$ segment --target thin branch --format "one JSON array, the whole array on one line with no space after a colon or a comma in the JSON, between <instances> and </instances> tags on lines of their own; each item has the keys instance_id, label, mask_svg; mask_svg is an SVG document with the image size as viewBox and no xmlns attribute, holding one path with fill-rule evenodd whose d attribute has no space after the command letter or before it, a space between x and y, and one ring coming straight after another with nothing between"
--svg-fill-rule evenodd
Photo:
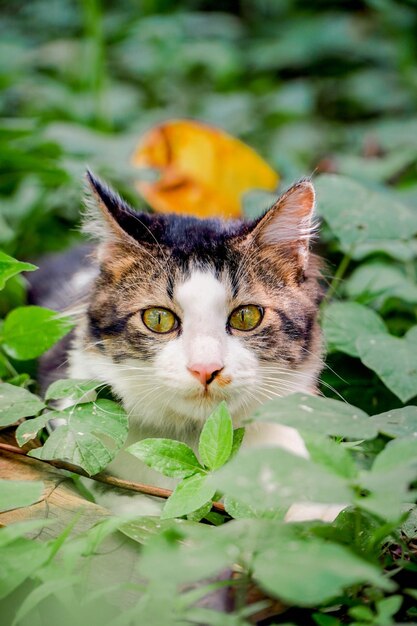
<instances>
[{"instance_id":1,"label":"thin branch","mask_svg":"<svg viewBox=\"0 0 417 626\"><path fill-rule=\"evenodd\" d=\"M79 467L63 461L55 460L53 461L35 458L35 460L45 463L58 469L66 470L81 476L83 476L104 484L153 496L166 499L172 494L172 490L161 488L155 486L123 480L104 473L100 473L90 477L86 472ZM0 442L0 449L10 453L27 457L27 453L18 447ZM213 502L212 509L217 512L224 513L225 509L223 504L219 502Z\"/></svg>"}]
</instances>

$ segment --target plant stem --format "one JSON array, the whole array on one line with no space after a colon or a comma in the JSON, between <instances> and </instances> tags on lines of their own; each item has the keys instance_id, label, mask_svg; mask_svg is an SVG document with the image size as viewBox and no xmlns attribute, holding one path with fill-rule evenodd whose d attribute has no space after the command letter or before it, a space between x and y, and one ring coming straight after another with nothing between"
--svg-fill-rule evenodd
<instances>
[{"instance_id":1,"label":"plant stem","mask_svg":"<svg viewBox=\"0 0 417 626\"><path fill-rule=\"evenodd\" d=\"M352 259L353 246L343 257L334 275L328 290L322 303L328 303L328 301L332 298L338 287L347 270Z\"/></svg>"},{"instance_id":2,"label":"plant stem","mask_svg":"<svg viewBox=\"0 0 417 626\"><path fill-rule=\"evenodd\" d=\"M81 0L84 12L86 59L86 69L85 80L87 88L91 91L95 121L98 127L103 128L108 128L108 123L104 111L105 61L103 27L103 13L101 7L101 0Z\"/></svg>"},{"instance_id":3,"label":"plant stem","mask_svg":"<svg viewBox=\"0 0 417 626\"><path fill-rule=\"evenodd\" d=\"M1 362L9 371L12 376L17 376L18 374L17 370L14 367L10 362L6 355L4 351L0 348Z\"/></svg>"},{"instance_id":4,"label":"plant stem","mask_svg":"<svg viewBox=\"0 0 417 626\"><path fill-rule=\"evenodd\" d=\"M52 461L43 459L30 459L48 464L58 469L63 469L78 475L86 477L101 483L120 488L158 497L166 499L172 494L172 490L160 488L155 486L133 482L117 478L113 476L102 473L97 474L93 476L89 476L85 471L78 467L66 462L56 460ZM25 451L15 446L3 443L0 443L0 449L13 454L17 454L23 456L28 456ZM213 502L212 509L217 512L224 513L225 509L223 504L219 502Z\"/></svg>"}]
</instances>

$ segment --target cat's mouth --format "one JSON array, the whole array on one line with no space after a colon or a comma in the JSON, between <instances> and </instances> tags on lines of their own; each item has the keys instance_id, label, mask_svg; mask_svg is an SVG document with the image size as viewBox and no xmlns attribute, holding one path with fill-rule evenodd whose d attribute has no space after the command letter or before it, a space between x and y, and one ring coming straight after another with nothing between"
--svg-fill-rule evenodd
<instances>
[{"instance_id":1,"label":"cat's mouth","mask_svg":"<svg viewBox=\"0 0 417 626\"><path fill-rule=\"evenodd\" d=\"M210 402L224 400L226 395L224 391L218 387L209 386L205 386L201 385L200 388L194 389L189 391L184 394L184 399L194 401L199 400L199 401L203 400L212 401Z\"/></svg>"}]
</instances>

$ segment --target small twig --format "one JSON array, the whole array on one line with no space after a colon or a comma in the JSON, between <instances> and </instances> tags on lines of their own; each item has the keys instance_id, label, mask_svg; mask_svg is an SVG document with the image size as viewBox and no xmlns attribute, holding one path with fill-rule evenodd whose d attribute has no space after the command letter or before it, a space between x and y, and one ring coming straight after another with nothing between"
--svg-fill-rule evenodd
<instances>
[{"instance_id":1,"label":"small twig","mask_svg":"<svg viewBox=\"0 0 417 626\"><path fill-rule=\"evenodd\" d=\"M107 474L101 473L91 476L79 467L63 461L53 461L35 458L36 460L52 466L58 469L62 469L91 479L101 483L116 487L141 493L166 499L172 494L172 490L161 488L155 486L123 480ZM15 446L3 443L0 443L0 449L13 454L17 454L23 456L28 456L25 451ZM219 502L213 502L212 509L217 512L224 513L225 509L223 504Z\"/></svg>"}]
</instances>

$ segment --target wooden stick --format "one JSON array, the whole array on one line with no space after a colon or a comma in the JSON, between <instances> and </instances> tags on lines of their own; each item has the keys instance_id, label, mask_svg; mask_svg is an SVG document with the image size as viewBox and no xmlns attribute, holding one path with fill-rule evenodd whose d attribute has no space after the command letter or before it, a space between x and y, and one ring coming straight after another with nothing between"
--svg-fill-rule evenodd
<instances>
[{"instance_id":1,"label":"wooden stick","mask_svg":"<svg viewBox=\"0 0 417 626\"><path fill-rule=\"evenodd\" d=\"M124 480L104 473L100 473L90 477L86 472L77 466L67 462L56 460L52 461L30 457L59 469L67 470L74 473L108 485L149 495L166 499L172 494L172 490L161 488L155 486ZM26 452L18 447L0 442L0 449L13 454L17 454L23 456L28 456ZM223 504L219 502L213 502L212 509L217 512L224 513L225 509Z\"/></svg>"}]
</instances>

